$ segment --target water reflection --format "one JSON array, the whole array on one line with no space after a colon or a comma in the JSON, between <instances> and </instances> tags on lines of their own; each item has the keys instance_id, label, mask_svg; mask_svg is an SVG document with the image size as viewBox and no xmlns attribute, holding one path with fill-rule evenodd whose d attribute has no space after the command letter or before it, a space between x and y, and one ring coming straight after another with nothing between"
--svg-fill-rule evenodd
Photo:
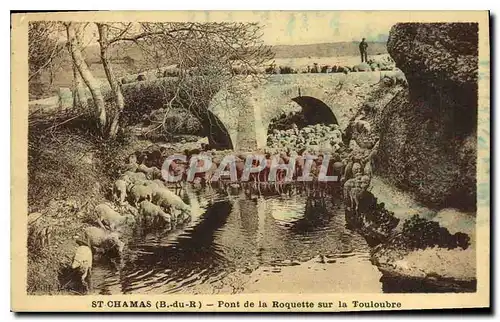
<instances>
[{"instance_id":1,"label":"water reflection","mask_svg":"<svg viewBox=\"0 0 500 322\"><path fill-rule=\"evenodd\" d=\"M362 237L346 229L342 206L320 197L309 197L297 195L285 196L250 197L242 191L231 196L213 189L202 188L183 192L181 196L193 209L192 220L183 226L168 232L136 230L130 239L121 266L118 270L105 266L99 266L94 270L93 281L94 292L103 294L130 293L156 293L189 292L189 288L202 284L211 284L220 280L235 271L251 272L264 265L279 265L285 263L308 261L320 254L328 258L355 257L360 261L368 262L368 247Z\"/></svg>"}]
</instances>

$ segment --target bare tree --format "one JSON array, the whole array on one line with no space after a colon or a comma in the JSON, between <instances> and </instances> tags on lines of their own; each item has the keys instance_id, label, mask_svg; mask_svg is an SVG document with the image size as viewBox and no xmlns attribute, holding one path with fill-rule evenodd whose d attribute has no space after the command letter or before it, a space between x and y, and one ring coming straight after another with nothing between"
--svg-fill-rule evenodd
<instances>
[{"instance_id":1,"label":"bare tree","mask_svg":"<svg viewBox=\"0 0 500 322\"><path fill-rule=\"evenodd\" d=\"M100 131L104 136L107 123L107 117L105 103L103 95L101 91L99 82L93 76L83 56L81 48L81 42L78 37L79 37L77 30L80 26L80 23L69 22L65 23L67 32L68 46L74 65L78 71L84 82L89 89L90 90L95 107L95 112L98 120Z\"/></svg>"},{"instance_id":2,"label":"bare tree","mask_svg":"<svg viewBox=\"0 0 500 322\"><path fill-rule=\"evenodd\" d=\"M110 39L108 39L108 35L109 25L102 23L96 23L98 29L99 35L100 54L102 63L105 71L106 76L112 91L114 98L114 105L116 106L108 132L109 137L115 137L118 131L119 125L119 119L120 115L123 110L125 105L123 95L119 84L113 71L112 66L109 59L109 54L108 50L110 45Z\"/></svg>"},{"instance_id":3,"label":"bare tree","mask_svg":"<svg viewBox=\"0 0 500 322\"><path fill-rule=\"evenodd\" d=\"M270 47L264 45L261 39L262 34L260 25L253 23L197 23L171 22L169 23L141 23L137 26L132 24L123 24L119 26L113 25L114 37L108 41L108 46L121 42L130 42L141 48L144 58L150 62L150 66L158 67L160 62L166 65L175 65L178 70L177 79L170 91L174 93L173 97L166 102L165 115L162 122L157 126L165 128L166 115L174 104L186 107L203 122L213 122L207 110L208 102L221 87L230 84L236 74L247 74L262 77L259 73L263 68L264 64L274 57Z\"/></svg>"},{"instance_id":4,"label":"bare tree","mask_svg":"<svg viewBox=\"0 0 500 322\"><path fill-rule=\"evenodd\" d=\"M90 90L96 109L101 129L106 136L113 137L118 133L120 116L125 106L121 85L116 76L109 55L113 46L138 46L142 51L144 59L162 75L160 65L175 65L178 71L177 78L173 84L174 88L165 88L165 92L175 93L172 97L165 102L165 117L159 126L165 128L165 118L172 105L182 105L186 107L202 121L208 121L206 108L211 97L223 86L230 83L235 74L257 74L258 68L273 57L270 48L262 44L260 27L253 23L108 23L96 23L99 35L100 56L111 91L112 103L106 105L98 83L93 76L83 57L76 23L66 23L69 47L76 70ZM164 86L172 86L171 82Z\"/></svg>"},{"instance_id":5,"label":"bare tree","mask_svg":"<svg viewBox=\"0 0 500 322\"><path fill-rule=\"evenodd\" d=\"M28 44L29 80L31 80L35 77L39 76L41 72L48 68L53 61L53 59L59 55L64 48L55 36L57 28L57 23L48 21L34 21L29 23L28 28Z\"/></svg>"},{"instance_id":6,"label":"bare tree","mask_svg":"<svg viewBox=\"0 0 500 322\"><path fill-rule=\"evenodd\" d=\"M73 107L82 110L87 107L87 96L85 92L85 86L83 82L82 78L75 63L71 60L72 64L73 74ZM81 41L83 32L87 24L75 26L75 39L78 43L78 48L83 49L83 45ZM70 46L68 46L68 51L72 57Z\"/></svg>"},{"instance_id":7,"label":"bare tree","mask_svg":"<svg viewBox=\"0 0 500 322\"><path fill-rule=\"evenodd\" d=\"M58 40L57 33L59 25L55 22L45 21L34 21L29 23L28 28L28 55L29 71L28 80L30 87L30 94L33 86L40 85L41 81L40 79L43 72L47 70L50 72L51 79L50 80L52 83L53 69L53 61L58 57L64 48L64 47Z\"/></svg>"}]
</instances>

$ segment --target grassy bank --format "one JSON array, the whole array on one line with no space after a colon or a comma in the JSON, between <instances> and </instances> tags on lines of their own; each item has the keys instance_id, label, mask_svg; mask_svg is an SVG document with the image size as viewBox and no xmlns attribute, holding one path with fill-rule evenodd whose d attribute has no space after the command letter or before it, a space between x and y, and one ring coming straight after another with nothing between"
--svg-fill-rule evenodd
<instances>
[{"instance_id":1,"label":"grassy bank","mask_svg":"<svg viewBox=\"0 0 500 322\"><path fill-rule=\"evenodd\" d=\"M65 292L68 281L64 279L64 270L70 263L76 244L75 237L80 236L83 230L89 223L89 208L106 199L115 169L128 152L135 149L137 142L124 136L112 141L103 141L89 129L94 128L91 119L84 115L77 117L66 114L52 114L30 119L28 157L28 213L38 212L42 214L35 224L50 228L51 232L48 245L41 247L35 243L29 243L28 260L27 290L29 294L51 294Z\"/></svg>"}]
</instances>

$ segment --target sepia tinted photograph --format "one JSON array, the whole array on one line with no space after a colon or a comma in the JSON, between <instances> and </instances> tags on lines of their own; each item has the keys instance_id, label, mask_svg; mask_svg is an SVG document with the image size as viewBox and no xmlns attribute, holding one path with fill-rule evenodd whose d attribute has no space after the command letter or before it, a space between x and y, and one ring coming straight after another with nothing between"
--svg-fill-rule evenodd
<instances>
[{"instance_id":1,"label":"sepia tinted photograph","mask_svg":"<svg viewBox=\"0 0 500 322\"><path fill-rule=\"evenodd\" d=\"M243 311L244 295L254 295L255 308L265 311L310 309L317 311L405 309L394 294L428 294L478 296L481 277L485 297L489 291L489 68L488 11L454 14L412 15L407 12L362 11L203 11L170 13L156 12L150 21L143 16L81 13L24 14L17 35L25 36L22 51L13 52L12 73L23 61L22 86L13 79L12 90L20 98L18 107L13 99L13 125L24 131L13 135L12 147L20 157L11 170L19 174L12 200L19 202L12 227L21 232L11 247L22 250L18 259L24 284L13 286L24 297L52 297L50 307L57 307L58 297L83 301L82 309L166 308ZM186 296L195 300L156 302L151 295ZM327 296L304 305L301 297L337 294L346 297ZM196 301L197 296L226 295L224 299ZM277 294L276 300L256 301L266 294ZM83 300L96 295L100 301ZM280 301L279 294L293 297ZM129 301L126 296L142 295ZM110 304L116 295L121 301Z\"/></svg>"}]
</instances>

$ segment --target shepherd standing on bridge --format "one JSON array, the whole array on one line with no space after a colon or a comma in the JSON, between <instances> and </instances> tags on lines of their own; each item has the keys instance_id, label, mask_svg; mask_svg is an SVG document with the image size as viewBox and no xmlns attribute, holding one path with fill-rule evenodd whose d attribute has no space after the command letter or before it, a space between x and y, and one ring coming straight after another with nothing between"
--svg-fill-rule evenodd
<instances>
[{"instance_id":1,"label":"shepherd standing on bridge","mask_svg":"<svg viewBox=\"0 0 500 322\"><path fill-rule=\"evenodd\" d=\"M365 40L365 38L362 38L362 40L359 45L359 48L361 56L361 62L367 62L367 51L368 45Z\"/></svg>"}]
</instances>

